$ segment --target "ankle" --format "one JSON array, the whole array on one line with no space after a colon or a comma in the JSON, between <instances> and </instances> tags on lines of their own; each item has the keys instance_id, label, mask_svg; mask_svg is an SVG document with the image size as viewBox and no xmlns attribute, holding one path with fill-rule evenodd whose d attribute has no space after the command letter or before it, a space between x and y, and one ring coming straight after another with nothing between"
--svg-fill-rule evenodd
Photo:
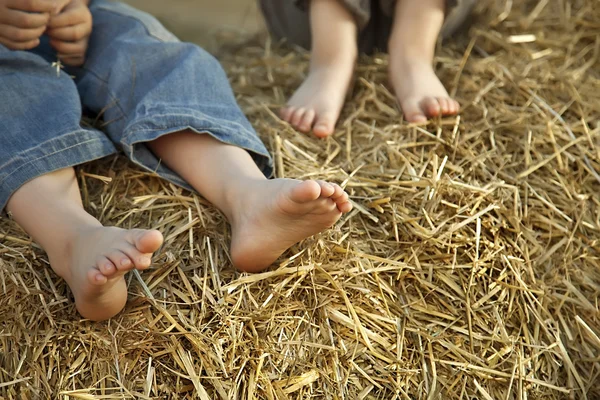
<instances>
[{"instance_id":1,"label":"ankle","mask_svg":"<svg viewBox=\"0 0 600 400\"><path fill-rule=\"evenodd\" d=\"M331 69L340 70L351 68L353 68L358 56L358 50L354 42L352 45L342 46L336 49L313 49L311 53L310 64L310 70L311 72L323 69Z\"/></svg>"},{"instance_id":2,"label":"ankle","mask_svg":"<svg viewBox=\"0 0 600 400\"><path fill-rule=\"evenodd\" d=\"M415 68L433 67L433 55L426 54L422 51L418 51L409 47L399 48L401 47L395 49L395 51L390 50L389 63L389 68L394 71Z\"/></svg>"},{"instance_id":3,"label":"ankle","mask_svg":"<svg viewBox=\"0 0 600 400\"><path fill-rule=\"evenodd\" d=\"M408 42L403 38L401 39L397 39L391 38L388 43L388 49L390 60L397 62L401 61L405 62L413 59L416 62L426 62L431 63L433 60L435 52L435 48L428 49L426 48L416 46L414 43Z\"/></svg>"}]
</instances>

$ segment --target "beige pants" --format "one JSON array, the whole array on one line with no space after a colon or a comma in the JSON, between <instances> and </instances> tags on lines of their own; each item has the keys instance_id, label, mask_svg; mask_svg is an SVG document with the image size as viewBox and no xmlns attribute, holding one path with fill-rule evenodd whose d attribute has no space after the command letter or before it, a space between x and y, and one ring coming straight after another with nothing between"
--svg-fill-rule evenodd
<instances>
[{"instance_id":1,"label":"beige pants","mask_svg":"<svg viewBox=\"0 0 600 400\"><path fill-rule=\"evenodd\" d=\"M358 42L360 52L371 53L377 50L386 51L388 39L392 28L394 8L396 0L339 0L355 17L360 32ZM289 42L307 49L311 48L311 39L308 6L309 0L260 0L261 7L271 34L278 39L286 38ZM457 31L464 24L477 0L446 0L446 19L440 35L443 38L447 38Z\"/></svg>"}]
</instances>

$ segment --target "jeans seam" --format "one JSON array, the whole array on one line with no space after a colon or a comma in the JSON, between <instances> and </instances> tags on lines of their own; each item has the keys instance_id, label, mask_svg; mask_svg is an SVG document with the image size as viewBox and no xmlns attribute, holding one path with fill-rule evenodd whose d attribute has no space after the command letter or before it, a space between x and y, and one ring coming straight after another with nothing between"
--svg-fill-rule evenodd
<instances>
[{"instance_id":1,"label":"jeans seam","mask_svg":"<svg viewBox=\"0 0 600 400\"><path fill-rule=\"evenodd\" d=\"M29 165L34 163L39 160L64 152L76 147L85 145L92 142L97 141L101 141L101 138L92 138L83 142L79 142L67 147L58 150L51 153L45 154L41 156L34 159L31 159L23 163L17 168L6 176L3 181L7 180L23 168ZM63 135L52 140L44 142L43 145L45 145L50 142L58 141L58 140L70 135L79 134L82 132L88 132L84 130L76 131ZM28 151L19 153L18 155L30 153L34 149L29 149Z\"/></svg>"},{"instance_id":2,"label":"jeans seam","mask_svg":"<svg viewBox=\"0 0 600 400\"><path fill-rule=\"evenodd\" d=\"M154 128L135 129L127 128L125 130L126 132L122 138L128 141L134 134L145 132L151 132L174 129L174 126L162 126L164 127ZM161 115L154 115L148 119L152 120L155 119L167 119L170 117L186 117L196 121L203 121L199 117L189 114L165 114ZM257 141L262 143L259 137L253 132L249 130L239 123L231 121L227 121L227 122L240 127L241 130L247 133ZM211 117L201 113L204 119L217 126L219 126L218 119ZM142 122L145 119L139 119L127 125L133 126ZM226 126L220 126L220 129L230 131L230 128ZM189 124L181 124L178 126L183 126L185 125L190 128L194 129L194 127Z\"/></svg>"},{"instance_id":3,"label":"jeans seam","mask_svg":"<svg viewBox=\"0 0 600 400\"><path fill-rule=\"evenodd\" d=\"M205 114L199 111L195 111L201 114L201 117L191 114L160 114L154 115L150 117L140 118L128 124L128 126L132 126L141 123L145 120L152 120L156 118L183 117L187 118L191 118L195 120L200 120L203 118L212 123L218 125L219 120L223 120L225 119L215 118ZM163 126L158 128L149 128L133 130L126 134L125 138L129 137L132 134L136 133L140 131L154 131L166 129L170 129L170 126ZM226 120L228 123L238 127L246 133L250 133L255 137L255 133L249 130L241 124L237 122ZM126 130L130 130L128 127Z\"/></svg>"}]
</instances>

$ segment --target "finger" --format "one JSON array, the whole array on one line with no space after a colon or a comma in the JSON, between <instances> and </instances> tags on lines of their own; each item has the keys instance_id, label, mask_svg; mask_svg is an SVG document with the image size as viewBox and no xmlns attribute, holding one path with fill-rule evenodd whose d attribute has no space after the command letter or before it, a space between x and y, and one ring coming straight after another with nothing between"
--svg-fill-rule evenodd
<instances>
[{"instance_id":1,"label":"finger","mask_svg":"<svg viewBox=\"0 0 600 400\"><path fill-rule=\"evenodd\" d=\"M71 42L76 42L81 40L87 37L91 34L91 25L87 24L79 24L79 25L63 27L62 28L48 29L46 32L47 35L53 39L60 41Z\"/></svg>"},{"instance_id":2,"label":"finger","mask_svg":"<svg viewBox=\"0 0 600 400\"><path fill-rule=\"evenodd\" d=\"M32 40L28 42L15 42L5 38L1 37L0 38L0 44L3 45L9 49L14 50L29 50L34 48L38 46L40 42L40 40L38 39Z\"/></svg>"},{"instance_id":3,"label":"finger","mask_svg":"<svg viewBox=\"0 0 600 400\"><path fill-rule=\"evenodd\" d=\"M11 41L19 43L26 42L30 42L41 37L45 30L45 27L43 27L32 29L23 29L8 25L0 25L0 36Z\"/></svg>"},{"instance_id":4,"label":"finger","mask_svg":"<svg viewBox=\"0 0 600 400\"><path fill-rule=\"evenodd\" d=\"M51 29L72 26L79 25L92 20L90 10L85 7L76 8L67 10L62 13L51 18L48 24L48 28Z\"/></svg>"},{"instance_id":5,"label":"finger","mask_svg":"<svg viewBox=\"0 0 600 400\"><path fill-rule=\"evenodd\" d=\"M54 15L59 14L64 10L70 5L72 0L54 0L56 4L55 5L55 10Z\"/></svg>"},{"instance_id":6,"label":"finger","mask_svg":"<svg viewBox=\"0 0 600 400\"><path fill-rule=\"evenodd\" d=\"M6 4L7 8L15 10L37 13L54 13L56 5L53 0L7 0Z\"/></svg>"},{"instance_id":7,"label":"finger","mask_svg":"<svg viewBox=\"0 0 600 400\"><path fill-rule=\"evenodd\" d=\"M87 48L88 41L85 39L77 42L67 42L56 40L51 40L50 43L53 48L57 51L57 53L61 54L65 56L78 55L84 55Z\"/></svg>"},{"instance_id":8,"label":"finger","mask_svg":"<svg viewBox=\"0 0 600 400\"><path fill-rule=\"evenodd\" d=\"M46 26L50 18L50 13L29 13L16 10L9 9L5 9L4 12L0 13L0 23L14 26L20 28L24 28L28 29L41 27Z\"/></svg>"},{"instance_id":9,"label":"finger","mask_svg":"<svg viewBox=\"0 0 600 400\"><path fill-rule=\"evenodd\" d=\"M61 61L64 64L69 66L78 67L83 65L85 61L85 56L82 55L78 56L64 56L59 54L58 57Z\"/></svg>"}]
</instances>

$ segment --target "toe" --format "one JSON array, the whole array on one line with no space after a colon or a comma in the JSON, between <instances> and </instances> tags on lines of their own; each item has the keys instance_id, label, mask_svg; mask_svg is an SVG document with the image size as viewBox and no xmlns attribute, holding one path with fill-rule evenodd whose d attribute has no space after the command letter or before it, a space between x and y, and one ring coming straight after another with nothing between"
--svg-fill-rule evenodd
<instances>
[{"instance_id":1,"label":"toe","mask_svg":"<svg viewBox=\"0 0 600 400\"><path fill-rule=\"evenodd\" d=\"M141 270L148 268L151 263L152 254L159 249L163 242L163 236L159 231L155 230L134 229L129 232L125 242L117 249L129 260L130 264L125 267L119 267L120 270L125 270L134 268Z\"/></svg>"},{"instance_id":2,"label":"toe","mask_svg":"<svg viewBox=\"0 0 600 400\"><path fill-rule=\"evenodd\" d=\"M321 138L329 136L334 132L335 125L337 121L337 115L332 112L324 112L317 116L313 130L313 131L316 136Z\"/></svg>"},{"instance_id":3,"label":"toe","mask_svg":"<svg viewBox=\"0 0 600 400\"><path fill-rule=\"evenodd\" d=\"M313 125L315 117L315 111L311 109L308 109L304 114L299 124L298 125L298 131L306 133L310 131Z\"/></svg>"},{"instance_id":4,"label":"toe","mask_svg":"<svg viewBox=\"0 0 600 400\"><path fill-rule=\"evenodd\" d=\"M331 198L335 203L339 211L343 213L349 212L353 208L349 200L349 196L339 185L335 185L336 189L334 194Z\"/></svg>"},{"instance_id":5,"label":"toe","mask_svg":"<svg viewBox=\"0 0 600 400\"><path fill-rule=\"evenodd\" d=\"M334 192L331 196L331 197L334 201L338 202L339 199L343 198L343 196L347 196L346 192L338 185L336 184L334 184Z\"/></svg>"},{"instance_id":6,"label":"toe","mask_svg":"<svg viewBox=\"0 0 600 400\"><path fill-rule=\"evenodd\" d=\"M460 104L456 100L452 99L450 99L451 110L451 114L456 114L459 112L460 108Z\"/></svg>"},{"instance_id":7,"label":"toe","mask_svg":"<svg viewBox=\"0 0 600 400\"><path fill-rule=\"evenodd\" d=\"M134 261L135 268L139 270L144 270L148 268L151 264L152 260L152 255L150 254L142 254L141 256L137 257Z\"/></svg>"},{"instance_id":8,"label":"toe","mask_svg":"<svg viewBox=\"0 0 600 400\"><path fill-rule=\"evenodd\" d=\"M353 207L351 202L350 201L346 201L346 202L336 204L339 211L343 213L347 213L352 210Z\"/></svg>"},{"instance_id":9,"label":"toe","mask_svg":"<svg viewBox=\"0 0 600 400\"><path fill-rule=\"evenodd\" d=\"M163 235L159 231L155 230L149 230L137 229L131 231L131 240L128 240L128 242L134 245L137 250L141 253L153 253L159 249L163 242Z\"/></svg>"},{"instance_id":10,"label":"toe","mask_svg":"<svg viewBox=\"0 0 600 400\"><path fill-rule=\"evenodd\" d=\"M347 193L343 192L338 198L334 199L335 203L338 204L338 205L349 201L349 197Z\"/></svg>"},{"instance_id":11,"label":"toe","mask_svg":"<svg viewBox=\"0 0 600 400\"><path fill-rule=\"evenodd\" d=\"M127 255L127 257L131 260L132 264L130 269L133 268L140 270L143 270L149 267L151 263L152 253L142 253L133 245L128 244L120 249Z\"/></svg>"},{"instance_id":12,"label":"toe","mask_svg":"<svg viewBox=\"0 0 600 400\"><path fill-rule=\"evenodd\" d=\"M335 192L335 186L325 181L319 180L317 182L319 185L321 189L320 197L331 197Z\"/></svg>"},{"instance_id":13,"label":"toe","mask_svg":"<svg viewBox=\"0 0 600 400\"><path fill-rule=\"evenodd\" d=\"M440 111L442 115L449 115L450 113L450 103L448 98L442 97L438 97L437 100L440 107Z\"/></svg>"},{"instance_id":14,"label":"toe","mask_svg":"<svg viewBox=\"0 0 600 400\"><path fill-rule=\"evenodd\" d=\"M126 271L132 269L133 265L132 261L129 256L122 251L117 249L113 249L105 255L111 262L118 271Z\"/></svg>"},{"instance_id":15,"label":"toe","mask_svg":"<svg viewBox=\"0 0 600 400\"><path fill-rule=\"evenodd\" d=\"M441 113L441 107L437 99L433 97L427 97L422 100L421 104L421 109L426 113L424 114L430 117L435 117L440 115Z\"/></svg>"},{"instance_id":16,"label":"toe","mask_svg":"<svg viewBox=\"0 0 600 400\"><path fill-rule=\"evenodd\" d=\"M92 269L88 270L87 277L89 282L94 285L102 285L108 282L108 278L102 274L99 269L94 268L90 268Z\"/></svg>"},{"instance_id":17,"label":"toe","mask_svg":"<svg viewBox=\"0 0 600 400\"><path fill-rule=\"evenodd\" d=\"M417 123L426 122L427 118L422 109L419 105L418 101L417 101L411 99L401 103L401 105L405 120L412 123Z\"/></svg>"},{"instance_id":18,"label":"toe","mask_svg":"<svg viewBox=\"0 0 600 400\"><path fill-rule=\"evenodd\" d=\"M112 261L106 257L102 256L96 263L96 265L98 269L103 275L107 277L111 277L113 275L117 272L117 269Z\"/></svg>"},{"instance_id":19,"label":"toe","mask_svg":"<svg viewBox=\"0 0 600 400\"><path fill-rule=\"evenodd\" d=\"M293 114L291 117L290 124L296 128L298 128L300 123L301 122L303 117L306 112L306 108L298 108Z\"/></svg>"},{"instance_id":20,"label":"toe","mask_svg":"<svg viewBox=\"0 0 600 400\"><path fill-rule=\"evenodd\" d=\"M280 110L280 118L285 121L288 122L290 122L291 118L292 115L295 110L295 108L290 106L286 106Z\"/></svg>"},{"instance_id":21,"label":"toe","mask_svg":"<svg viewBox=\"0 0 600 400\"><path fill-rule=\"evenodd\" d=\"M290 194L290 199L297 203L305 203L316 200L320 197L321 193L321 187L318 182L312 180L308 180L295 185Z\"/></svg>"}]
</instances>

